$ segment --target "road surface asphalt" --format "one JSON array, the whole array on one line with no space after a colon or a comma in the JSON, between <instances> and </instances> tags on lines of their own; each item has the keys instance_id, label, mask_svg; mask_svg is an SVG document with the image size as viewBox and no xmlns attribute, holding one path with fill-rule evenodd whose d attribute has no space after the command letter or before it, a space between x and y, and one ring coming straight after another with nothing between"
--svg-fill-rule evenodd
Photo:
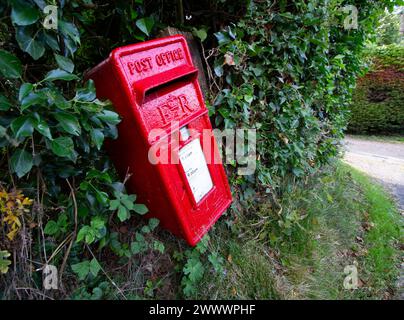
<instances>
[{"instance_id":1,"label":"road surface asphalt","mask_svg":"<svg viewBox=\"0 0 404 320\"><path fill-rule=\"evenodd\" d=\"M348 135L344 141L345 150L344 161L354 167L366 173L384 185L391 193L397 201L402 213L404 213L404 143L384 142L358 139Z\"/></svg>"}]
</instances>

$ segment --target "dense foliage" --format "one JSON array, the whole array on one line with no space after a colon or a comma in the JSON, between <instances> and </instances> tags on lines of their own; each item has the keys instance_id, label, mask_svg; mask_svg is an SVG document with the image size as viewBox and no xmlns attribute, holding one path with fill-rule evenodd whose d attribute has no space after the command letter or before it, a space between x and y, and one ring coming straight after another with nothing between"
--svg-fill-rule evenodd
<instances>
[{"instance_id":1,"label":"dense foliage","mask_svg":"<svg viewBox=\"0 0 404 320\"><path fill-rule=\"evenodd\" d=\"M390 68L400 71L404 71L404 45L399 45L393 44L386 46L371 46L367 48L364 52L364 58L368 61L369 67L369 71L379 71L384 70Z\"/></svg>"},{"instance_id":2,"label":"dense foliage","mask_svg":"<svg viewBox=\"0 0 404 320\"><path fill-rule=\"evenodd\" d=\"M251 188L262 190L269 195L261 200L266 203L272 197L275 211L283 212L277 200L284 190L281 186L287 184L286 192L291 192L287 182L309 175L333 158L338 152L339 143L346 128L349 111L349 102L358 76L362 71L361 53L376 23L378 13L382 12L385 2L355 1L298 1L273 3L269 1L261 1L250 5L245 18L216 34L219 45L219 57L215 60L214 70L221 88L212 106L216 124L228 127L245 127L258 129L257 149L258 157L256 174L245 179L235 178L242 205L238 208L249 208L244 201L248 196L253 204L257 198ZM279 232L273 229L266 236L275 241L283 241L283 233L289 234L305 216L275 214L274 218L279 226ZM339 9L348 3L358 7L358 29L345 29L343 22L347 16Z\"/></svg>"},{"instance_id":3,"label":"dense foliage","mask_svg":"<svg viewBox=\"0 0 404 320\"><path fill-rule=\"evenodd\" d=\"M377 33L376 44L381 46L382 45L386 45L404 43L404 35L400 31L400 13L404 10L402 7L398 7L392 12L387 12L380 18L379 22L379 26L376 33Z\"/></svg>"},{"instance_id":4,"label":"dense foliage","mask_svg":"<svg viewBox=\"0 0 404 320\"><path fill-rule=\"evenodd\" d=\"M371 63L369 72L358 81L358 85L354 92L348 129L352 132L357 133L400 133L404 133L404 46L394 45L370 48L366 54Z\"/></svg>"},{"instance_id":5,"label":"dense foliage","mask_svg":"<svg viewBox=\"0 0 404 320\"><path fill-rule=\"evenodd\" d=\"M212 118L217 126L229 128L240 127L258 129L258 154L256 174L249 177L231 176L235 198L243 201L256 191L262 191L262 200L275 199L280 195L280 182L288 177L301 178L314 171L338 152L338 142L345 128L348 102L361 66L359 55L368 36L372 32L379 13L387 6L393 6L392 1L256 1L150 1L146 3L141 0L108 2L74 0L57 2L57 29L46 29L42 24L50 12L43 10L48 2L43 0L1 0L0 5L0 148L0 191L5 205L1 206L0 271L5 274L0 281L0 294L5 297L32 298L47 294L97 299L103 298L176 297L175 284L180 284L185 295L192 295L203 274L209 272L222 272L223 259L213 250L208 250L208 237L194 249L185 249L164 233L155 231L159 221L139 222L136 216L147 213L147 208L125 191L124 182L119 180L103 150L104 139L117 137L116 126L120 121L112 106L96 99L92 82L82 83L83 72L105 58L114 47L148 39L167 24L179 26L193 32L213 59L207 59L211 77L210 107ZM49 264L57 266L64 287L59 291L43 291L41 271ZM357 5L359 12L358 30L347 30L343 28L344 12L339 9L347 3ZM279 213L279 228L289 230L304 216L283 216ZM11 271L9 257L12 252L14 266ZM31 289L18 291L16 287ZM233 209L240 208L237 201ZM127 288L124 293L119 284ZM235 225L230 218L228 225Z\"/></svg>"}]
</instances>

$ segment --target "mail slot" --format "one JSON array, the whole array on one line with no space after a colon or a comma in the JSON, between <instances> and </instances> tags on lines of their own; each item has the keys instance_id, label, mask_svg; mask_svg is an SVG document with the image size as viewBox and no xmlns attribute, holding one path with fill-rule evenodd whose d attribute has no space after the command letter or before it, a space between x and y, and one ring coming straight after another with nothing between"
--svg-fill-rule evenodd
<instances>
[{"instance_id":1,"label":"mail slot","mask_svg":"<svg viewBox=\"0 0 404 320\"><path fill-rule=\"evenodd\" d=\"M184 238L191 246L196 244L231 204L232 198L226 175L222 163L214 159L219 151L214 137L211 133L212 129L197 77L198 70L194 67L184 36L172 36L118 48L112 51L109 57L86 74L86 79L94 79L98 99L110 99L123 121L118 126L119 138L105 142L107 150L117 170L121 176L131 175L126 185L129 191L138 195L138 201L147 205L149 209L148 218L155 217L159 219L162 226L178 236Z\"/></svg>"}]
</instances>

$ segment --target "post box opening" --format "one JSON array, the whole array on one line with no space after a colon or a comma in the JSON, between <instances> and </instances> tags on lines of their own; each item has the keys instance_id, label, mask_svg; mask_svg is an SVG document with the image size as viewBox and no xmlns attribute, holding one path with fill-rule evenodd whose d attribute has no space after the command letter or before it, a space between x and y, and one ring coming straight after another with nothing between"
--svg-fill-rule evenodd
<instances>
[{"instance_id":1,"label":"post box opening","mask_svg":"<svg viewBox=\"0 0 404 320\"><path fill-rule=\"evenodd\" d=\"M184 70L180 66L160 74L154 75L135 82L133 86L135 91L137 103L140 105L144 102L146 96L158 91L160 89L164 87L170 86L171 87L178 86L178 83L186 81L189 82L196 78L199 71L193 67L189 67Z\"/></svg>"}]
</instances>

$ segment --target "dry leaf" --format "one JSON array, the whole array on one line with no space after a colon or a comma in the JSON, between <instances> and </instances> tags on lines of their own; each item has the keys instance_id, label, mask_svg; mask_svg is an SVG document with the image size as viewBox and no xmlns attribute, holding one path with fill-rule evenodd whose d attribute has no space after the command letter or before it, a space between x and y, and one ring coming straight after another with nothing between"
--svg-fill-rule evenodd
<instances>
[{"instance_id":1,"label":"dry leaf","mask_svg":"<svg viewBox=\"0 0 404 320\"><path fill-rule=\"evenodd\" d=\"M228 52L224 55L225 61L224 59L224 64L226 64L230 66L231 66L235 65L234 58L234 57L233 53L229 52Z\"/></svg>"},{"instance_id":2,"label":"dry leaf","mask_svg":"<svg viewBox=\"0 0 404 320\"><path fill-rule=\"evenodd\" d=\"M228 255L227 259L229 263L232 263L232 256L230 255Z\"/></svg>"}]
</instances>

